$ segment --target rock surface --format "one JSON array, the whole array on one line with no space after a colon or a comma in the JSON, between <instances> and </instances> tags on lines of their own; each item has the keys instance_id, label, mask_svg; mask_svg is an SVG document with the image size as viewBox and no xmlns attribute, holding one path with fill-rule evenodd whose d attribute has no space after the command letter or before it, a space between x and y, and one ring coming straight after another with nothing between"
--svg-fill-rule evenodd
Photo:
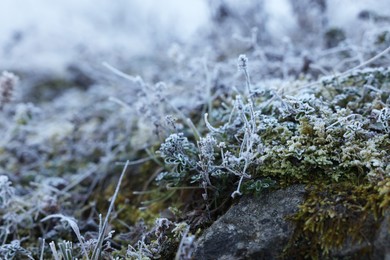
<instances>
[{"instance_id":1,"label":"rock surface","mask_svg":"<svg viewBox=\"0 0 390 260\"><path fill-rule=\"evenodd\" d=\"M195 254L195 259L218 259L222 260L239 259L276 259L286 245L294 229L293 225L285 220L285 217L292 214L298 210L298 206L303 202L304 186L303 185L292 186L284 190L279 190L253 198L245 197L236 205L229 209L227 213L215 222L203 235L200 239L197 250Z\"/></svg>"},{"instance_id":2,"label":"rock surface","mask_svg":"<svg viewBox=\"0 0 390 260\"><path fill-rule=\"evenodd\" d=\"M210 227L204 233L199 240L194 259L204 260L209 259L227 260L246 259L278 259L285 248L294 231L294 224L286 220L286 217L294 213L298 210L298 206L304 201L304 195L305 189L303 185L295 185L282 190L278 190L255 198L247 197L242 198L237 204L232 207ZM388 211L373 236L360 244L346 242L342 248L330 251L330 256L336 259L354 259L359 256L362 252L367 252L369 259L381 259L390 260L390 211ZM369 221L364 225L368 228L372 228L373 222Z\"/></svg>"},{"instance_id":3,"label":"rock surface","mask_svg":"<svg viewBox=\"0 0 390 260\"><path fill-rule=\"evenodd\" d=\"M374 242L372 243L373 245L372 259L379 259L390 260L390 210L388 210L385 215L385 217L381 224L377 233L377 236Z\"/></svg>"}]
</instances>

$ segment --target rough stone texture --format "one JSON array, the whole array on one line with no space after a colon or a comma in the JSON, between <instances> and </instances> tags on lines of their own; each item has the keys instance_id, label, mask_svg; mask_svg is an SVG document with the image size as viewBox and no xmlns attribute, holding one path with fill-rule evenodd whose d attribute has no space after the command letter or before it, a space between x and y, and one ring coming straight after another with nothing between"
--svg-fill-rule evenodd
<instances>
[{"instance_id":1,"label":"rough stone texture","mask_svg":"<svg viewBox=\"0 0 390 260\"><path fill-rule=\"evenodd\" d=\"M285 220L285 217L292 214L298 210L298 205L303 202L304 186L303 185L292 186L284 190L279 190L254 198L245 197L236 205L229 209L227 213L216 221L203 235L198 242L198 246L194 259L218 259L222 260L251 259L276 259L283 250L291 235L294 229L293 225Z\"/></svg>"},{"instance_id":2,"label":"rough stone texture","mask_svg":"<svg viewBox=\"0 0 390 260\"><path fill-rule=\"evenodd\" d=\"M378 231L377 236L373 244L373 250L372 259L379 259L390 260L390 210L388 210L385 215L385 217Z\"/></svg>"},{"instance_id":3,"label":"rough stone texture","mask_svg":"<svg viewBox=\"0 0 390 260\"><path fill-rule=\"evenodd\" d=\"M195 253L195 259L203 260L208 259L230 260L243 259L278 259L289 240L294 230L294 225L290 222L286 221L285 217L292 214L298 210L298 206L304 201L304 186L300 185L296 185L283 190L278 190L261 196L256 198L252 197L243 197L237 204L232 207L209 228L204 233L200 238L198 242L198 247ZM372 230L372 235L360 244L353 243L348 239L343 248L331 250L329 257L333 259L377 259L390 260L390 210L388 210L379 226L375 224L374 219L369 219L363 228ZM370 255L360 255L365 251ZM374 231L374 225L379 229Z\"/></svg>"}]
</instances>

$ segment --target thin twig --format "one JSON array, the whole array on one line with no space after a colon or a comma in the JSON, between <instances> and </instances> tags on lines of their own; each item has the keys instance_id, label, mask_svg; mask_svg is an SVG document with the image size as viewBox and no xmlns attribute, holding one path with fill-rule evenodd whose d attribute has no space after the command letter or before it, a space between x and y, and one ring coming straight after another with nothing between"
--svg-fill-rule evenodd
<instances>
[{"instance_id":1,"label":"thin twig","mask_svg":"<svg viewBox=\"0 0 390 260\"><path fill-rule=\"evenodd\" d=\"M102 65L118 76L119 76L132 82L140 84L142 87L144 84L144 83L143 79L139 76L132 76L125 73L112 66L106 62L103 62Z\"/></svg>"},{"instance_id":2,"label":"thin twig","mask_svg":"<svg viewBox=\"0 0 390 260\"><path fill-rule=\"evenodd\" d=\"M42 239L42 244L40 256L40 260L43 260L44 258L43 259L44 253L45 239Z\"/></svg>"},{"instance_id":3,"label":"thin twig","mask_svg":"<svg viewBox=\"0 0 390 260\"><path fill-rule=\"evenodd\" d=\"M113 197L111 198L111 202L106 216L102 227L99 233L98 239L91 258L95 260L101 259L100 258L101 249L108 223L109 219L109 218L114 207L115 201L118 195L121 183L126 172L129 164L129 160L127 160L119 179Z\"/></svg>"},{"instance_id":4,"label":"thin twig","mask_svg":"<svg viewBox=\"0 0 390 260\"><path fill-rule=\"evenodd\" d=\"M361 68L373 62L379 58L385 55L390 52L390 46L387 47L387 48L378 54L364 62L357 66L356 66L337 75L334 75L334 78L338 77L342 77L347 75L352 72ZM302 86L296 89L298 90L314 86L318 84L323 80L321 79L316 81Z\"/></svg>"}]
</instances>

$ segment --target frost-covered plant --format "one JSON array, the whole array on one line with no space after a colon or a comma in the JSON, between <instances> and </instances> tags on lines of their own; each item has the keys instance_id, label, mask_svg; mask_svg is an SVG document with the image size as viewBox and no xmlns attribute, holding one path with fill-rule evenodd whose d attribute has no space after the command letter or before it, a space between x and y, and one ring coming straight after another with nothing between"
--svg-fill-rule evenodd
<instances>
[{"instance_id":1,"label":"frost-covered plant","mask_svg":"<svg viewBox=\"0 0 390 260\"><path fill-rule=\"evenodd\" d=\"M372 112L377 113L377 121L382 125L384 130L386 133L390 133L390 123L389 125L390 119L390 109L387 107L383 107L379 112L375 111Z\"/></svg>"},{"instance_id":2,"label":"frost-covered plant","mask_svg":"<svg viewBox=\"0 0 390 260\"><path fill-rule=\"evenodd\" d=\"M19 240L13 240L8 244L4 244L0 246L0 255L2 259L11 259L9 260L16 259L21 259L21 257L29 259L34 259L29 251L22 247Z\"/></svg>"},{"instance_id":3,"label":"frost-covered plant","mask_svg":"<svg viewBox=\"0 0 390 260\"><path fill-rule=\"evenodd\" d=\"M152 259L150 258L153 257L152 251L151 253L147 248L147 245L141 240L140 239L137 243L136 248L130 245L128 245L128 248L126 252L126 257L131 258L129 259L146 260Z\"/></svg>"},{"instance_id":4,"label":"frost-covered plant","mask_svg":"<svg viewBox=\"0 0 390 260\"><path fill-rule=\"evenodd\" d=\"M210 175L215 171L215 165L214 161L215 159L214 152L214 148L216 144L216 139L211 136L212 135L208 135L204 138L200 138L197 144L198 144L199 154L198 153L199 160L197 163L197 167L200 172L200 177L202 180L202 186L204 190L203 197L206 202L207 208L208 206L207 202L208 196L207 187L213 186L210 179Z\"/></svg>"},{"instance_id":5,"label":"frost-covered plant","mask_svg":"<svg viewBox=\"0 0 390 260\"><path fill-rule=\"evenodd\" d=\"M207 200L207 186L212 186L210 176L218 170L223 170L240 177L237 190L232 193L232 198L237 195L241 195L240 189L244 178L250 178L248 171L249 166L253 163L261 146L261 141L257 131L257 125L252 98L248 99L248 104L243 103L241 96L237 96L233 108L229 117L229 121L224 126L217 129L208 122L208 113L205 114L205 121L206 125L213 135L220 135L226 131L233 128L235 132L231 133L240 142L238 151L224 151L223 145L220 146L221 154L221 162L215 162L215 148L217 144L217 140L210 134L198 141L198 160L195 171L199 172L200 179L202 179L201 184L205 191L203 195L204 199ZM181 133L179 139L177 134L173 134L162 144L159 152L168 164L173 163L166 158L175 158L179 157L181 159L174 162L177 164L186 165L189 157L188 153L184 155L185 149L182 147L188 147L187 139L183 138ZM238 60L238 68L244 71L246 77L246 81L249 97L251 94L249 76L247 70L247 59L245 55L241 55ZM195 152L192 147L191 152ZM158 179L162 179L161 174Z\"/></svg>"},{"instance_id":6,"label":"frost-covered plant","mask_svg":"<svg viewBox=\"0 0 390 260\"><path fill-rule=\"evenodd\" d=\"M285 179L302 181L315 175L339 181L343 179L352 179L361 174L370 181L380 180L389 176L388 164L390 157L387 152L389 144L387 140L388 128L388 109L386 103L389 97L388 83L390 79L388 70L368 70L323 82L323 87L313 86L304 90L297 87L297 91L306 92L293 96L266 90L259 95L253 95L245 103L238 94L235 99L229 100L231 108L215 108L213 113L220 121L213 122L220 127L212 126L206 113L205 124L210 133L199 139L197 150L191 150L191 159L194 153L198 154L197 166L181 172L178 186L188 186L191 179L199 180L200 187L205 189L203 196L208 199L207 188L212 189L226 176L238 176L237 190L231 192L232 197L243 194L241 189L256 191L275 185L275 180ZM366 82L370 82L371 88L364 88ZM267 101L276 95L272 102ZM177 151L185 151L179 147ZM187 153L183 158L190 157ZM379 81L374 82L373 77ZM161 146L166 147L166 143Z\"/></svg>"},{"instance_id":7,"label":"frost-covered plant","mask_svg":"<svg viewBox=\"0 0 390 260\"><path fill-rule=\"evenodd\" d=\"M84 243L84 238L81 236L79 228L76 222L73 218L69 217L59 214L53 214L55 215L50 215L41 220L41 222L47 221L48 220L52 218L60 218L61 220L61 221L65 222L69 225L76 235L80 243L83 253L87 259L89 259L88 254L85 248ZM53 249L55 249L55 245L56 244L52 243L50 245L54 255L54 253Z\"/></svg>"},{"instance_id":8,"label":"frost-covered plant","mask_svg":"<svg viewBox=\"0 0 390 260\"><path fill-rule=\"evenodd\" d=\"M252 93L251 87L250 84L250 80L248 70L248 59L246 56L246 55L241 54L238 59L237 65L239 70L243 71L246 79L246 86L248 91L248 95L251 95Z\"/></svg>"},{"instance_id":9,"label":"frost-covered plant","mask_svg":"<svg viewBox=\"0 0 390 260\"><path fill-rule=\"evenodd\" d=\"M2 110L6 104L10 102L12 99L15 93L15 89L19 79L18 78L15 74L5 71L1 74L0 79L0 110Z\"/></svg>"},{"instance_id":10,"label":"frost-covered plant","mask_svg":"<svg viewBox=\"0 0 390 260\"><path fill-rule=\"evenodd\" d=\"M229 129L235 128L236 133L231 133L240 143L238 152L226 150L226 145L221 146L221 164L218 168L224 169L231 173L240 177L240 179L236 190L232 194L233 199L237 195L241 195L240 189L243 179L252 177L248 173L248 169L256 157L261 145L261 141L259 135L256 133L257 129L257 124L253 107L252 99L248 99L248 103L245 106L240 96L237 96L228 122L224 126L217 129L213 127L209 127L209 130L220 134ZM211 125L207 121L207 114L205 118L207 125ZM232 123L231 120L234 116L236 117ZM241 127L236 128L239 125Z\"/></svg>"},{"instance_id":11,"label":"frost-covered plant","mask_svg":"<svg viewBox=\"0 0 390 260\"><path fill-rule=\"evenodd\" d=\"M127 255L131 259L154 259L162 257L160 254L163 248L163 243L167 242L168 238L167 234L168 230L172 224L172 222L165 218L157 218L155 222L155 226L153 228L149 233L142 236L141 240L137 241L135 248L131 245L128 246ZM150 236L154 237L153 242L145 243L146 236L150 237Z\"/></svg>"},{"instance_id":12,"label":"frost-covered plant","mask_svg":"<svg viewBox=\"0 0 390 260\"><path fill-rule=\"evenodd\" d=\"M178 249L175 253L175 259L182 260L192 259L192 255L195 248L195 236L189 233L190 226L186 222L175 223L165 218L157 218L154 225L151 230L143 235L140 240L137 241L135 245L128 245L128 249L125 255L131 259L158 259L163 257L163 255L170 246L176 245Z\"/></svg>"},{"instance_id":13,"label":"frost-covered plant","mask_svg":"<svg viewBox=\"0 0 390 260\"><path fill-rule=\"evenodd\" d=\"M73 258L73 243L68 241L64 241L60 243L58 243L58 246L64 258L64 260L72 260Z\"/></svg>"},{"instance_id":14,"label":"frost-covered plant","mask_svg":"<svg viewBox=\"0 0 390 260\"><path fill-rule=\"evenodd\" d=\"M14 195L15 191L15 189L11 186L11 182L9 181L8 177L4 175L0 175L0 209L3 209L7 207L12 199Z\"/></svg>"},{"instance_id":15,"label":"frost-covered plant","mask_svg":"<svg viewBox=\"0 0 390 260\"><path fill-rule=\"evenodd\" d=\"M193 251L194 253L196 247L195 236L190 234L189 231L190 226L188 224L184 223L178 223L174 229L171 231L175 234L174 236L178 237L182 237L181 238L176 255L175 260L188 260L193 259Z\"/></svg>"},{"instance_id":16,"label":"frost-covered plant","mask_svg":"<svg viewBox=\"0 0 390 260\"><path fill-rule=\"evenodd\" d=\"M195 145L189 141L187 137L185 137L183 133L173 133L161 144L160 149L156 152L164 159L164 163L168 166L173 168L168 172L164 171L157 176L157 181L160 182L169 183L173 181L174 184L177 184L180 179L184 177L184 172L188 171L194 168L197 162L194 160L195 154Z\"/></svg>"},{"instance_id":17,"label":"frost-covered plant","mask_svg":"<svg viewBox=\"0 0 390 260\"><path fill-rule=\"evenodd\" d=\"M180 167L184 167L189 166L187 167L192 167L194 163L188 155L189 154L194 151L194 145L188 141L187 137L185 137L183 133L177 133L179 134L174 133L169 136L161 146L158 152L164 160L166 164L180 165ZM180 168L179 171L183 170Z\"/></svg>"},{"instance_id":18,"label":"frost-covered plant","mask_svg":"<svg viewBox=\"0 0 390 260\"><path fill-rule=\"evenodd\" d=\"M222 161L219 166L215 161L215 152L214 148L217 143L216 139L210 134L198 141L198 159L196 171L200 173L198 178L194 176L191 178L202 179L201 184L205 191L203 195L204 199L207 200L207 186L212 186L210 176L218 170L224 169L240 177L238 188L232 195L240 194L240 188L243 178L248 178L251 176L246 172L253 156L254 145L259 142L258 137L255 133L256 124L255 121L252 101L250 99L248 107L244 105L239 95L236 99L230 118L232 117L234 113L238 113L238 117L234 123L242 122L244 127L235 133L238 135L244 132L244 135L238 156L236 156L229 152L224 153L223 146L220 146L222 157ZM176 141L182 139L188 148L187 139L182 137L182 133L178 135L182 138L179 139L177 134L173 134L162 144L159 152L165 160L166 164L171 164L173 160L167 161L167 158L180 158L173 161L177 164L186 165L189 157L188 154L183 153L185 149L181 148L184 146ZM247 69L247 59L245 55L241 55L238 60L238 65L239 69L244 71L246 78L246 83L250 95L251 93L250 84ZM208 121L206 113L205 120L207 128L214 134L224 132L219 129L214 128ZM160 175L157 179L167 178ZM194 169L192 162L189 169ZM190 153L194 152L193 145ZM249 115L249 121L247 118L247 112ZM241 165L241 160L244 163ZM229 127L225 125L225 128Z\"/></svg>"},{"instance_id":19,"label":"frost-covered plant","mask_svg":"<svg viewBox=\"0 0 390 260\"><path fill-rule=\"evenodd\" d=\"M56 246L54 242L49 243L49 245L53 255L53 258L56 260L72 260L74 259L73 252L73 246L72 242L67 241L63 241L58 243L59 251L58 253Z\"/></svg>"}]
</instances>

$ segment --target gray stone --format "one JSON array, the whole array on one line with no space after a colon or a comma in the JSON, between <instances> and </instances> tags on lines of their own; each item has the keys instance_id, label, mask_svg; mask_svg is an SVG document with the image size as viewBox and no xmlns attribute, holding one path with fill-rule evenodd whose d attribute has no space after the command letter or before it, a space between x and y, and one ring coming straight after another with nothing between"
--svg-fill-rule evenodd
<instances>
[{"instance_id":1,"label":"gray stone","mask_svg":"<svg viewBox=\"0 0 390 260\"><path fill-rule=\"evenodd\" d=\"M211 227L207 229L198 242L198 247L195 255L195 259L218 259L222 260L239 259L276 259L280 254L288 242L294 230L293 224L287 221L285 217L292 214L298 210L298 206L303 202L304 189L304 185L296 185L283 190L278 190L255 198L251 197L244 197L235 205L228 210L227 213L217 220Z\"/></svg>"},{"instance_id":2,"label":"gray stone","mask_svg":"<svg viewBox=\"0 0 390 260\"><path fill-rule=\"evenodd\" d=\"M296 185L282 190L278 190L256 197L243 197L237 204L233 206L221 217L210 226L199 239L194 259L217 259L221 260L252 259L278 259L286 246L292 235L295 228L294 224L286 220L286 217L298 211L298 207L304 200L304 195L305 189L303 185ZM368 218L362 229L362 233L366 234L366 240L359 243L354 243L348 237L345 243L341 248L331 250L328 258L335 259L367 259L379 259L390 260L390 210L388 210L381 222L377 223L373 217ZM362 256L363 251L369 254Z\"/></svg>"},{"instance_id":3,"label":"gray stone","mask_svg":"<svg viewBox=\"0 0 390 260\"><path fill-rule=\"evenodd\" d=\"M385 215L385 217L381 224L377 233L377 236L373 244L373 250L372 259L379 259L390 260L390 210L388 210Z\"/></svg>"}]
</instances>

